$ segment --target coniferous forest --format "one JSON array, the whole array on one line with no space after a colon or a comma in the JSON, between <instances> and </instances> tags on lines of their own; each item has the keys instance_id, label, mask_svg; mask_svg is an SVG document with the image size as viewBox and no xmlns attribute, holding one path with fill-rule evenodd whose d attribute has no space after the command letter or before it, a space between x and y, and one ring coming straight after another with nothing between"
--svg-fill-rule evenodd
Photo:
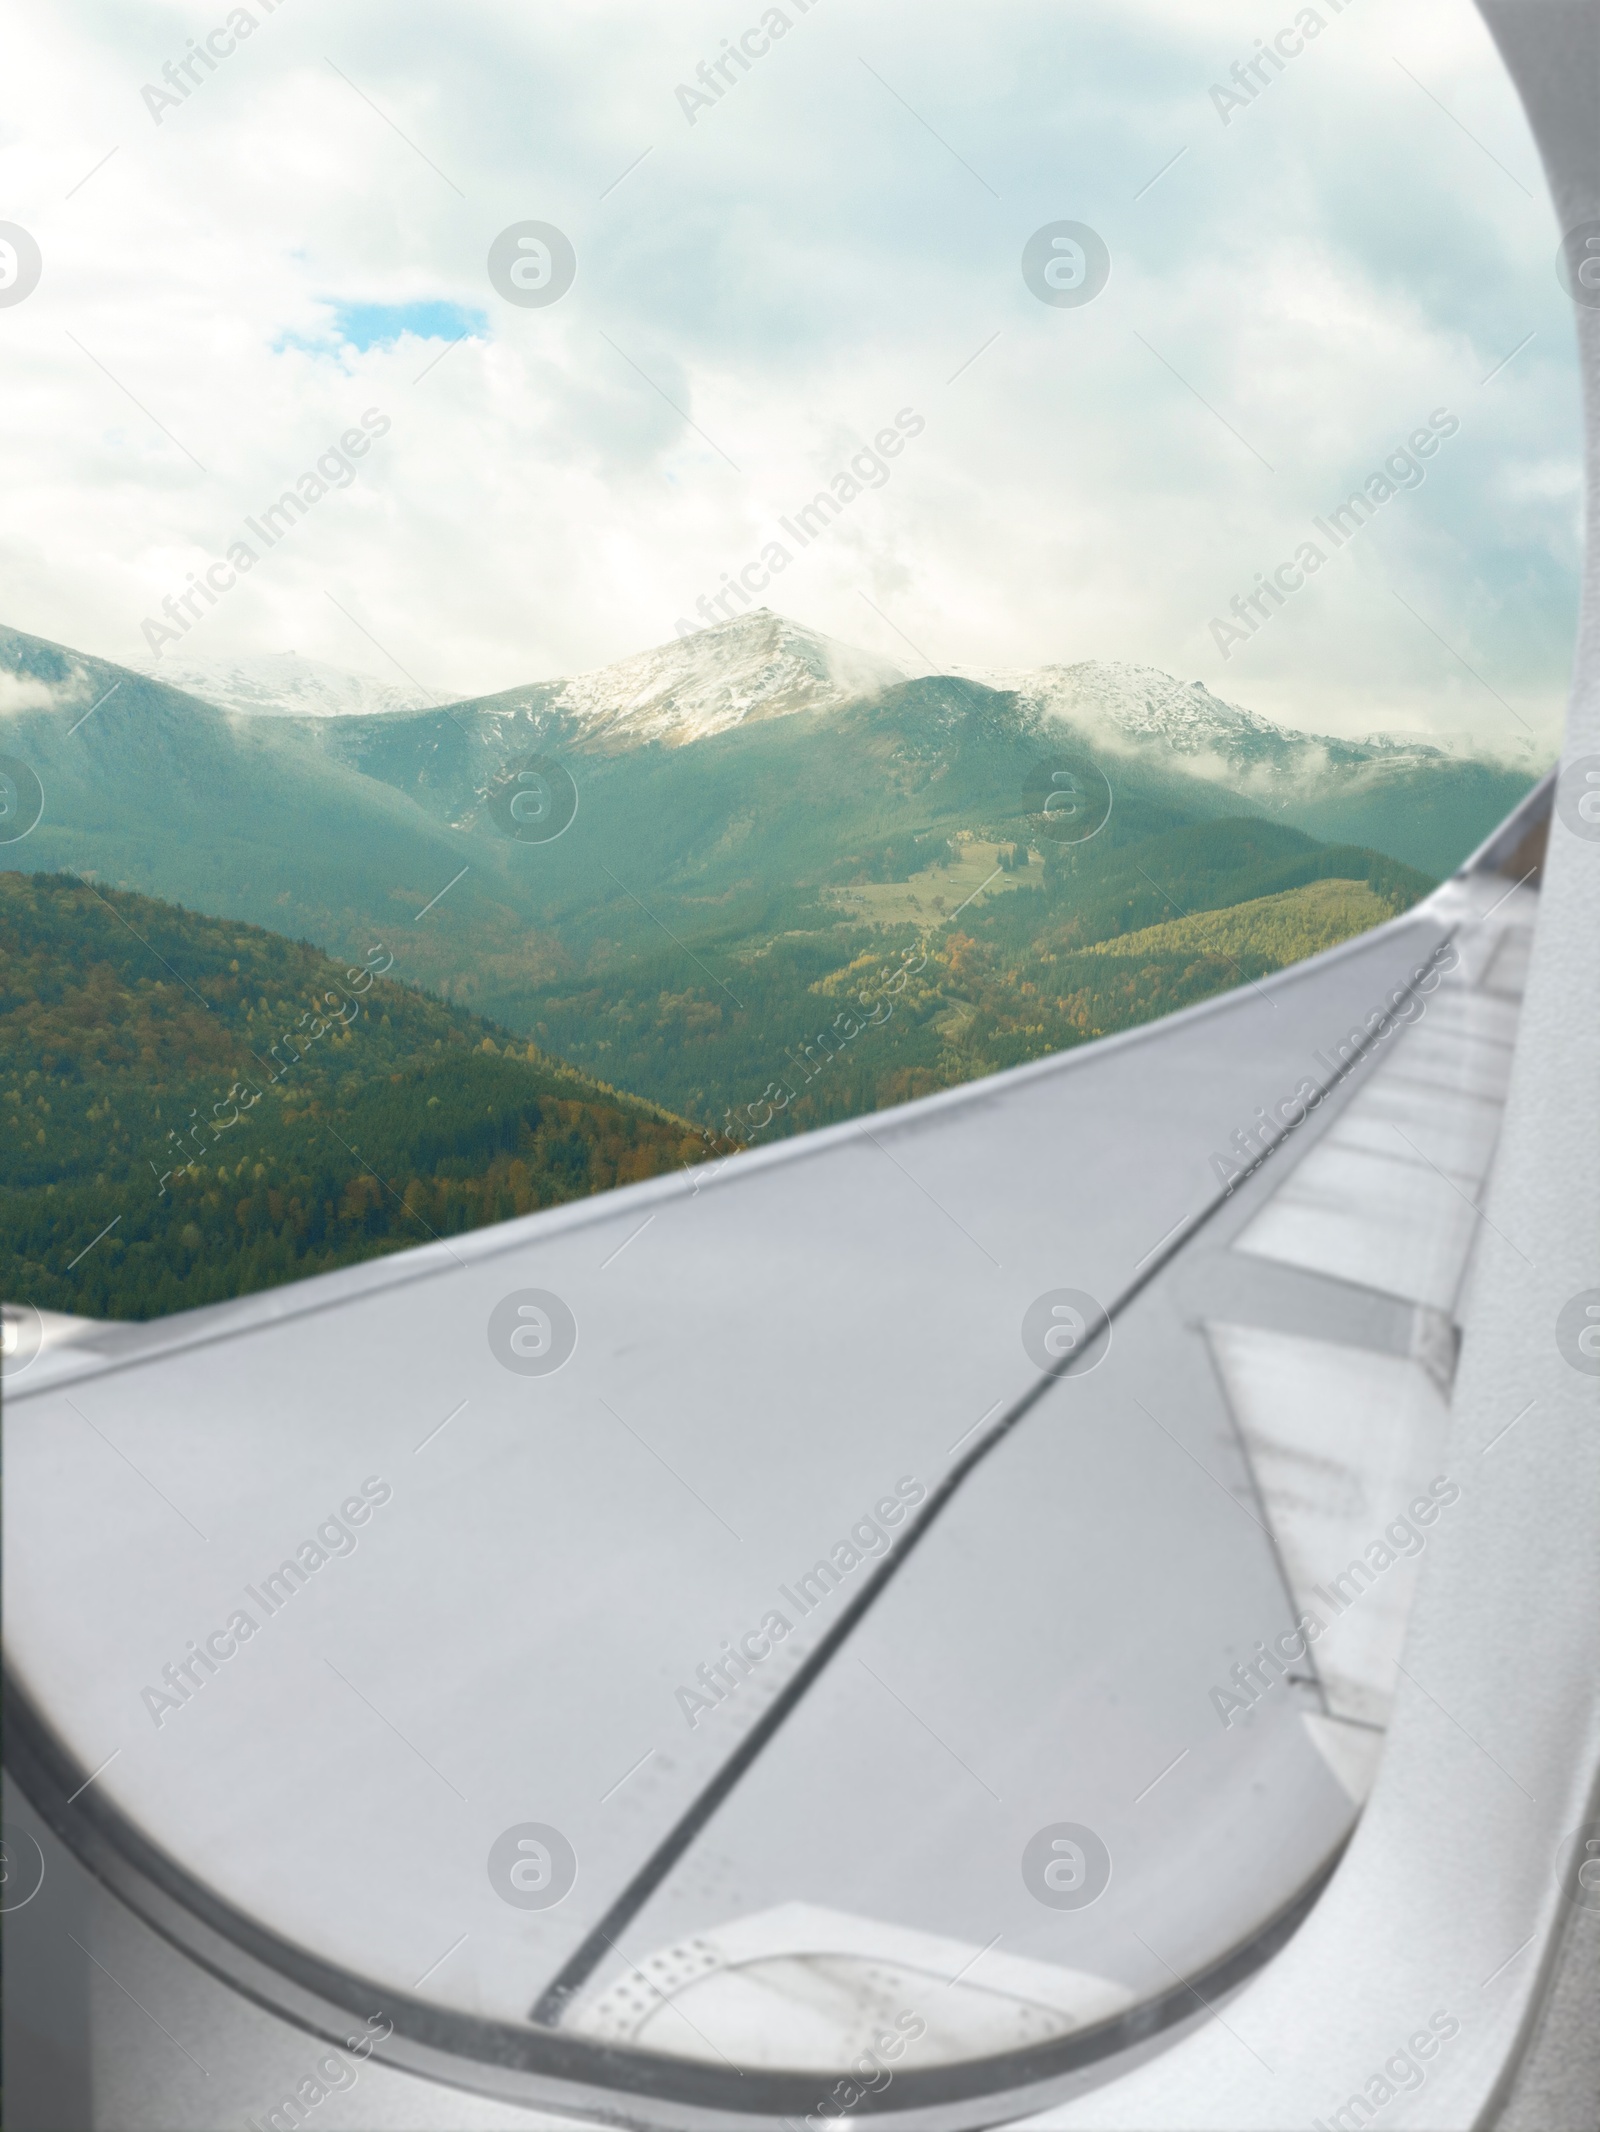
<instances>
[{"instance_id":1,"label":"coniferous forest","mask_svg":"<svg viewBox=\"0 0 1600 2132\"><path fill-rule=\"evenodd\" d=\"M94 1317L147 1318L240 1294L680 1168L718 1146L684 1121L569 1070L485 1022L393 981L380 943L358 963L336 962L308 945L64 876L0 876L0 1290L10 1299Z\"/></svg>"}]
</instances>

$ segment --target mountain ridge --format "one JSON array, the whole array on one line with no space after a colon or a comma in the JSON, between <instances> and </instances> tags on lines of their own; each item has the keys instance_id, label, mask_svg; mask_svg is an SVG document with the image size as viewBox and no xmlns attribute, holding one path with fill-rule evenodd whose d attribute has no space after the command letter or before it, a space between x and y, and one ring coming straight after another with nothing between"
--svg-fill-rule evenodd
<instances>
[{"instance_id":1,"label":"mountain ridge","mask_svg":"<svg viewBox=\"0 0 1600 2132\"><path fill-rule=\"evenodd\" d=\"M1213 694L1203 681L1181 682L1163 670L1127 663L1092 660L1028 670L973 671L972 678L1014 694L1045 717L1074 726L1090 740L1122 754L1163 749L1176 764L1270 799L1290 787L1307 793L1322 781L1450 760L1444 749L1378 733L1357 741L1284 725Z\"/></svg>"},{"instance_id":2,"label":"mountain ridge","mask_svg":"<svg viewBox=\"0 0 1600 2132\"><path fill-rule=\"evenodd\" d=\"M1241 795L1157 745L1117 756L1019 695L951 675L899 680L848 701L824 650L794 677L769 666L785 642L765 626L745 636L754 663L711 712L734 721L688 745L615 739L548 687L450 707L359 716L261 717L221 710L159 680L14 632L0 632L0 745L37 775L45 809L27 835L0 846L0 864L85 878L293 936L355 961L384 940L408 982L707 1127L763 1117L761 1090L779 1074L803 1075L773 1131L825 1123L1057 1049L1229 986L1326 937L1307 909L1248 917L1253 949L1229 958L1175 941L1137 962L1080 954L1096 941L1332 879L1366 884L1392 910L1418 897L1500 821L1530 780L1446 762L1403 768L1383 790L1334 790L1314 807ZM498 803L531 754L555 756L576 789L578 807L555 837L519 840ZM1110 778L1116 803L1095 834L1065 843L1039 795L1067 768ZM722 672L716 640L689 645L673 685ZM1373 904L1340 890L1337 923L1359 927ZM827 707L774 714L791 681ZM832 1029L846 1040L839 1062L811 1070ZM636 687L625 703L657 716L666 698ZM899 989L899 959L927 956L921 974Z\"/></svg>"},{"instance_id":3,"label":"mountain ridge","mask_svg":"<svg viewBox=\"0 0 1600 2132\"><path fill-rule=\"evenodd\" d=\"M762 607L584 673L456 701L444 710L524 709L571 720L575 740L606 745L691 745L749 720L847 708L911 679L891 661L859 650ZM1042 722L1068 725L1087 741L1126 755L1163 750L1182 771L1251 788L1270 803L1291 789L1305 795L1326 781L1455 759L1432 743L1375 732L1357 740L1286 725L1217 696L1201 680L1182 681L1163 670L1130 662L1085 660L1026 668L952 666L918 678L964 680L1015 698Z\"/></svg>"},{"instance_id":4,"label":"mountain ridge","mask_svg":"<svg viewBox=\"0 0 1600 2132\"><path fill-rule=\"evenodd\" d=\"M580 747L690 746L742 724L807 712L838 711L910 679L898 665L761 607L595 668L447 701L288 653L217 661L175 659L151 675L219 708L245 715L403 717L425 710L532 718ZM951 666L946 674L1014 697L1043 723L1067 725L1087 743L1123 756L1164 752L1175 768L1225 783L1270 805L1290 795L1310 799L1333 787L1463 758L1431 741L1374 730L1358 740L1285 724L1214 694L1206 684L1134 662L1089 659L1024 668Z\"/></svg>"},{"instance_id":5,"label":"mountain ridge","mask_svg":"<svg viewBox=\"0 0 1600 2132\"><path fill-rule=\"evenodd\" d=\"M429 707L340 715L261 715L218 707L166 678L0 628L0 753L13 746L45 781L55 863L97 865L110 850L139 845L146 855L123 882L221 907L234 890L190 878L180 849L153 855L154 824L206 841L206 817L236 816L232 835L248 848L279 804L243 796L270 787L303 819L324 818L316 865L283 884L290 902L305 907L312 936L337 938L349 897L322 894L349 866L340 851L378 839L393 846L396 881L416 869L418 908L460 869L454 839L491 830L492 801L518 758L540 752L584 761L592 778L603 762L631 764L634 784L659 782L658 757L702 766L685 789L723 785L722 752L740 736L763 736L761 760L785 759L797 793L813 781L821 750L848 748L907 799L909 765L984 729L1004 730L1024 772L1061 746L1099 759L1126 795L1134 782L1181 812L1266 814L1335 843L1369 846L1438 877L1449 871L1532 783L1530 772L1386 737L1356 742L1298 733L1157 670L1080 661L1076 666L904 679L880 661L863 696L854 654L761 610L592 674ZM834 792L835 829L852 849L860 797ZM998 832L1021 803L997 798L982 815ZM513 861L504 842L484 854L495 876ZM277 912L258 904L239 913L272 923ZM780 737L790 730L807 744L797 753ZM831 834L819 818L811 840Z\"/></svg>"},{"instance_id":6,"label":"mountain ridge","mask_svg":"<svg viewBox=\"0 0 1600 2132\"><path fill-rule=\"evenodd\" d=\"M198 654L164 657L150 675L222 710L243 715L343 717L414 711L436 700L418 687L401 687L365 673L288 652L206 658Z\"/></svg>"}]
</instances>

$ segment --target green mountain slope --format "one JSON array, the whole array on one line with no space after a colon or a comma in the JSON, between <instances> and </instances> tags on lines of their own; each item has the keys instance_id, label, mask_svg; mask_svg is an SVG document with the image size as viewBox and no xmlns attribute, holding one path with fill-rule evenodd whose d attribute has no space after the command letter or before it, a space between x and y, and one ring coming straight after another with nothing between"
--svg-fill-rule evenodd
<instances>
[{"instance_id":1,"label":"green mountain slope","mask_svg":"<svg viewBox=\"0 0 1600 2132\"><path fill-rule=\"evenodd\" d=\"M666 1112L601 1086L471 1015L420 995L383 974L391 958L378 941L354 965L261 930L61 877L1 873L0 891L0 1294L95 1317L148 1317L241 1293L668 1171L721 1146Z\"/></svg>"},{"instance_id":2,"label":"green mountain slope","mask_svg":"<svg viewBox=\"0 0 1600 2132\"><path fill-rule=\"evenodd\" d=\"M1360 844L1402 859L1439 879L1449 874L1511 812L1536 780L1528 773L1481 762L1445 760L1433 767L1375 774L1344 795L1294 801L1278 817L1314 836L1338 843Z\"/></svg>"},{"instance_id":3,"label":"green mountain slope","mask_svg":"<svg viewBox=\"0 0 1600 2132\"><path fill-rule=\"evenodd\" d=\"M1055 853L1010 875L1013 886L915 932L877 930L842 967L816 942L782 943L742 964L737 980L764 1040L747 1042L704 985L656 1000L551 992L547 1027L600 1060L621 1056L643 1079L694 1093L696 1072L742 1070L743 1086L719 1123L744 1139L809 1127L928 1093L1145 1022L1299 960L1399 912L1426 890L1426 879L1377 854L1319 844L1279 824L1223 820L1112 847L1091 868L1086 851ZM786 1027L795 1032L777 1044L767 1032Z\"/></svg>"},{"instance_id":4,"label":"green mountain slope","mask_svg":"<svg viewBox=\"0 0 1600 2132\"><path fill-rule=\"evenodd\" d=\"M1094 781L1071 730L1007 693L949 676L902 683L866 700L742 724L685 745L618 745L557 711L554 684L423 712L329 720L235 717L149 679L14 633L0 634L0 661L42 700L8 714L0 747L32 764L46 789L43 820L4 856L21 868L59 869L310 938L348 960L387 940L398 975L707 1125L762 1112L765 1091L837 1021L877 1016L873 1046L849 1038L837 1065L791 1096L766 1130L838 1116L1076 1040L1054 959L1112 935L1332 877L1365 882L1392 908L1424 891L1427 877L1370 849L1330 848L1235 793L1144 757L1110 759L1111 819L1087 842L1057 845L1040 813L1039 772L1070 758ZM577 817L553 842L518 843L501 831L494 804L513 766L532 752L560 758L577 786ZM945 957L958 932L1005 973L1037 960L1025 1009L996 975L994 1019L947 1041L962 1020ZM939 975L922 1020L912 1013L910 962L921 956ZM1160 986L1141 995L1146 1013L1180 1001ZM1212 958L1210 988L1239 981L1234 969ZM900 978L892 1001L872 989Z\"/></svg>"}]
</instances>

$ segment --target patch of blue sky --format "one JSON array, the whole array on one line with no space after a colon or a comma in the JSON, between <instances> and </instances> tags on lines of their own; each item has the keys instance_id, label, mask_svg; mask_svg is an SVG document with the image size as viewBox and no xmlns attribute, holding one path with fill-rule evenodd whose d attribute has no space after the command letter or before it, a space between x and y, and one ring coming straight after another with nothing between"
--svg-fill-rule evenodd
<instances>
[{"instance_id":1,"label":"patch of blue sky","mask_svg":"<svg viewBox=\"0 0 1600 2132\"><path fill-rule=\"evenodd\" d=\"M285 332L273 343L275 351L293 348L325 353L347 345L359 352L391 346L407 335L449 344L465 336L487 336L487 313L439 298L391 305L335 302L330 305L331 318L327 329L320 333Z\"/></svg>"}]
</instances>

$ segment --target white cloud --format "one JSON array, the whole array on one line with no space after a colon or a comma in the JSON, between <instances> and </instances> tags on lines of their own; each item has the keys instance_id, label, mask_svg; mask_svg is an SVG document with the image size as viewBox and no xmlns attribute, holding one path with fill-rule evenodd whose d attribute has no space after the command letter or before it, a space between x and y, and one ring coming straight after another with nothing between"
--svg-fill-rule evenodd
<instances>
[{"instance_id":1,"label":"white cloud","mask_svg":"<svg viewBox=\"0 0 1600 2132\"><path fill-rule=\"evenodd\" d=\"M7 356L0 542L13 624L110 657L143 663L142 624L369 405L394 424L360 467L194 627L195 655L283 649L390 673L375 643L430 689L466 692L587 669L657 641L901 406L926 416L927 434L764 597L813 626L902 660L993 667L1110 657L1161 666L1284 720L1358 734L1386 725L1497 738L1554 734L1575 614L1578 454L1571 318L1551 267L1557 236L1516 100L1472 11L1354 0L1224 128L1208 90L1297 10L1153 0L1110 21L1034 1L974 11L820 0L691 127L673 91L763 10L614 0L537 16L501 0L422 20L356 0L334 20L286 0L157 128L139 91L214 20L149 6L101 18L98 42L60 15L14 25L11 76L28 81L3 158L7 198L46 256L40 289L0 317ZM1463 425L1426 480L1226 663L1206 625L1438 405ZM1112 282L1090 307L1048 311L1023 289L1017 261L1033 228L1067 215L1093 224L1112 247ZM554 220L578 247L578 283L555 308L517 311L489 288L484 258L499 229L524 217ZM485 337L320 350L332 304L442 301L488 314Z\"/></svg>"},{"instance_id":2,"label":"white cloud","mask_svg":"<svg viewBox=\"0 0 1600 2132\"><path fill-rule=\"evenodd\" d=\"M56 691L48 684L32 677L0 671L0 716L37 709L50 709L57 701Z\"/></svg>"}]
</instances>

